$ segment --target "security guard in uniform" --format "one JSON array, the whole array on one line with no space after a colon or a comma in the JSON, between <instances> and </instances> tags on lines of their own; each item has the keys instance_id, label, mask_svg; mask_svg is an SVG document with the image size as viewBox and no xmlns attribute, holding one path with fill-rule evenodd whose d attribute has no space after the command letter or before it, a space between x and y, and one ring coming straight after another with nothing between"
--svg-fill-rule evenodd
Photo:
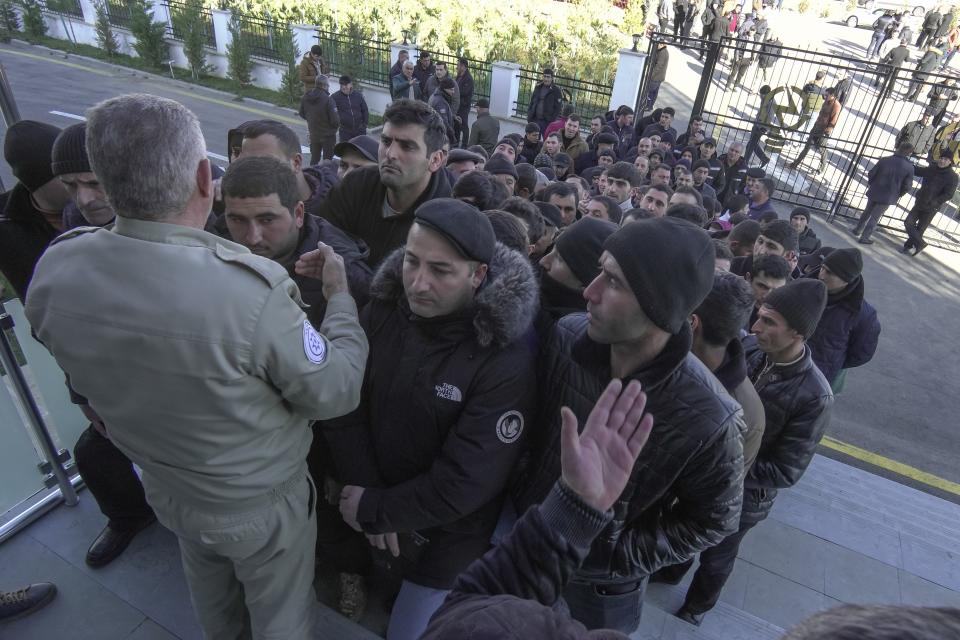
<instances>
[{"instance_id":1,"label":"security guard in uniform","mask_svg":"<svg viewBox=\"0 0 960 640\"><path fill-rule=\"evenodd\" d=\"M312 275L321 275L328 307L319 331L306 320L298 290L283 267L244 248L202 231L214 195L201 127L193 113L174 101L147 95L130 95L109 99L89 111L86 143L91 164L119 217L111 230L82 228L59 237L37 266L26 313L35 331L103 421L110 439L142 469L146 495L159 520L178 536L192 600L206 638L309 638L312 630L316 490L308 478L305 457L312 437L307 422L342 415L357 408L368 348L346 280L342 259L326 245L300 258Z\"/></svg>"}]
</instances>

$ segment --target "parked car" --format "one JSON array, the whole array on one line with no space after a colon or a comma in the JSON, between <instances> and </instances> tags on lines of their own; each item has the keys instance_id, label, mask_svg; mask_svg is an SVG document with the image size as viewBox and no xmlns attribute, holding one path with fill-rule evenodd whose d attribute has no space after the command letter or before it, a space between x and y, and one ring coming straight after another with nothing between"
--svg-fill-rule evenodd
<instances>
[{"instance_id":1,"label":"parked car","mask_svg":"<svg viewBox=\"0 0 960 640\"><path fill-rule=\"evenodd\" d=\"M886 12L893 9L861 5L848 14L843 22L849 27L854 28L860 27L867 28L871 28L876 19ZM920 22L919 18L914 18L917 14L913 13L912 16L905 16L904 23L910 25L915 31L919 28ZM903 10L903 5L897 5L896 10ZM867 0L866 4L873 5L873 0ZM919 15L922 16L927 10L923 10ZM893 4L884 2L884 4Z\"/></svg>"}]
</instances>

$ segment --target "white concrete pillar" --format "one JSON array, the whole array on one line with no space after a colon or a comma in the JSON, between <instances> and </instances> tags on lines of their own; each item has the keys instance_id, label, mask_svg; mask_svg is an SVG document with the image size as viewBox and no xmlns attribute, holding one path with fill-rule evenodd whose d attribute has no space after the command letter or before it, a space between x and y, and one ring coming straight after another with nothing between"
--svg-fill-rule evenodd
<instances>
[{"instance_id":1,"label":"white concrete pillar","mask_svg":"<svg viewBox=\"0 0 960 640\"><path fill-rule=\"evenodd\" d=\"M318 27L311 25L290 25L294 36L294 41L299 51L299 56L302 56L309 52L312 46L318 44L317 33Z\"/></svg>"},{"instance_id":2,"label":"white concrete pillar","mask_svg":"<svg viewBox=\"0 0 960 640\"><path fill-rule=\"evenodd\" d=\"M636 102L639 89L642 82L647 56L647 52L637 52L625 48L619 50L619 60L611 94L609 109L614 110L621 105L626 105L633 108Z\"/></svg>"},{"instance_id":3,"label":"white concrete pillar","mask_svg":"<svg viewBox=\"0 0 960 640\"><path fill-rule=\"evenodd\" d=\"M211 10L216 43L216 49L218 53L226 55L228 46L232 41L232 37L229 28L229 24L231 16L231 12L226 10L216 9Z\"/></svg>"},{"instance_id":4,"label":"white concrete pillar","mask_svg":"<svg viewBox=\"0 0 960 640\"><path fill-rule=\"evenodd\" d=\"M492 65L490 100L490 112L494 117L509 118L513 116L519 94L520 82L520 65L515 63L500 61L494 61Z\"/></svg>"},{"instance_id":5,"label":"white concrete pillar","mask_svg":"<svg viewBox=\"0 0 960 640\"><path fill-rule=\"evenodd\" d=\"M82 11L84 23L95 25L96 23L96 8L92 0L78 0Z\"/></svg>"}]
</instances>

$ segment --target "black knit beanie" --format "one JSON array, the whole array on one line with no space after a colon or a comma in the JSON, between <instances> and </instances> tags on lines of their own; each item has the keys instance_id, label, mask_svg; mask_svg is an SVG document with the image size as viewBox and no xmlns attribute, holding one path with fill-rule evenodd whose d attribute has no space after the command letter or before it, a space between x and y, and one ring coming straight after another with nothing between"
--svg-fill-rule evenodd
<instances>
[{"instance_id":1,"label":"black knit beanie","mask_svg":"<svg viewBox=\"0 0 960 640\"><path fill-rule=\"evenodd\" d=\"M715 250L709 235L692 223L678 218L663 217L637 221L620 229L606 240L604 247L616 260L643 311L655 325L672 334L678 334L690 315L700 304L712 288L715 268Z\"/></svg>"},{"instance_id":2,"label":"black knit beanie","mask_svg":"<svg viewBox=\"0 0 960 640\"><path fill-rule=\"evenodd\" d=\"M55 140L52 151L51 169L54 176L65 174L91 172L91 169L86 150L85 137L86 123L82 122L70 126L63 130Z\"/></svg>"},{"instance_id":3,"label":"black knit beanie","mask_svg":"<svg viewBox=\"0 0 960 640\"><path fill-rule=\"evenodd\" d=\"M862 255L859 249L853 248L845 248L843 249L836 249L824 258L822 264L832 273L847 283L849 283L856 279L861 273L863 268Z\"/></svg>"},{"instance_id":4,"label":"black knit beanie","mask_svg":"<svg viewBox=\"0 0 960 640\"><path fill-rule=\"evenodd\" d=\"M37 121L21 120L10 127L7 132L4 144L4 156L14 175L30 192L35 191L54 178L51 168L51 152L54 142L61 131L58 127Z\"/></svg>"},{"instance_id":5,"label":"black knit beanie","mask_svg":"<svg viewBox=\"0 0 960 640\"><path fill-rule=\"evenodd\" d=\"M790 282L785 285L774 290L767 295L764 304L782 315L790 327L807 339L813 334L824 310L827 302L828 292L825 284L818 279L802 278Z\"/></svg>"},{"instance_id":6,"label":"black knit beanie","mask_svg":"<svg viewBox=\"0 0 960 640\"><path fill-rule=\"evenodd\" d=\"M555 246L561 257L581 284L585 287L600 273L599 260L604 248L604 243L607 238L618 230L618 226L610 222L591 217L585 217L566 228L556 240Z\"/></svg>"}]
</instances>

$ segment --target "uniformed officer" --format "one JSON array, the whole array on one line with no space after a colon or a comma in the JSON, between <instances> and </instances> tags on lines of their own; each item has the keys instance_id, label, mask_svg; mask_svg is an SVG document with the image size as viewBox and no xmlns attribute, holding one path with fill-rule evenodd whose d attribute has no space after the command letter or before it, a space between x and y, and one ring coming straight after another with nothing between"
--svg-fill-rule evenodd
<instances>
[{"instance_id":1,"label":"uniformed officer","mask_svg":"<svg viewBox=\"0 0 960 640\"><path fill-rule=\"evenodd\" d=\"M113 229L79 229L58 238L37 266L26 314L38 335L105 423L109 438L142 469L147 498L161 522L178 536L193 603L206 638L308 638L312 625L316 493L307 476L305 457L312 436L307 421L341 416L357 407L368 347L347 284L342 260L324 244L310 257L320 268L328 310L318 331L306 320L297 288L283 267L242 247L202 231L213 197L211 171L197 117L177 102L149 95L126 95L97 104L88 114L87 147L91 164L118 215Z\"/></svg>"}]
</instances>

